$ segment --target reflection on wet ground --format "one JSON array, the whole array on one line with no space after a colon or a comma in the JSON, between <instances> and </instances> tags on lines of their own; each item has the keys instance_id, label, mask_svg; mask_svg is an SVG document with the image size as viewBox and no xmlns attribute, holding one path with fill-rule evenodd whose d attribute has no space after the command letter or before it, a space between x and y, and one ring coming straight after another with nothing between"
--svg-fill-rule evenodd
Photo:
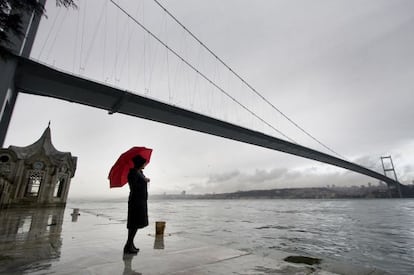
<instances>
[{"instance_id":1,"label":"reflection on wet ground","mask_svg":"<svg viewBox=\"0 0 414 275\"><path fill-rule=\"evenodd\" d=\"M1 209L0 214L0 273L7 273L13 270L25 270L42 269L50 264L50 261L60 257L62 242L61 235L64 212L65 208L53 208L51 209Z\"/></svg>"},{"instance_id":2,"label":"reflection on wet ground","mask_svg":"<svg viewBox=\"0 0 414 275\"><path fill-rule=\"evenodd\" d=\"M154 244L154 249L163 249L165 248L164 241L164 235L155 235Z\"/></svg>"},{"instance_id":3,"label":"reflection on wet ground","mask_svg":"<svg viewBox=\"0 0 414 275\"><path fill-rule=\"evenodd\" d=\"M141 275L143 274L132 269L132 259L137 255L129 254L125 254L123 255L124 269L122 275Z\"/></svg>"}]
</instances>

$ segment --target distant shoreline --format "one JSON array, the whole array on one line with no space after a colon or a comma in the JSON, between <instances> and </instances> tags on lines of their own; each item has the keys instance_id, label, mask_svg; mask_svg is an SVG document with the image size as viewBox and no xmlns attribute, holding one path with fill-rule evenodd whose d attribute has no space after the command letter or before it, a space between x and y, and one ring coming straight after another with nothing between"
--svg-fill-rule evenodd
<instances>
[{"instance_id":1,"label":"distant shoreline","mask_svg":"<svg viewBox=\"0 0 414 275\"><path fill-rule=\"evenodd\" d=\"M378 186L370 186L334 187L291 188L260 190L239 191L227 193L197 194L186 194L184 191L180 194L159 194L150 196L151 199L343 199L380 198L391 198L388 187L384 185L380 185Z\"/></svg>"},{"instance_id":2,"label":"distant shoreline","mask_svg":"<svg viewBox=\"0 0 414 275\"><path fill-rule=\"evenodd\" d=\"M335 187L337 186L323 187L293 188L270 189L264 190L252 190L223 193L192 194L188 194L184 191L180 193L165 194L151 194L149 197L150 200L197 200L220 199L373 199L377 198L384 199L392 198L388 187L385 185L367 186ZM108 200L113 201L125 202L128 201L128 194L123 197L77 197L69 198L69 202L84 201L98 201L107 202ZM409 185L410 190L414 193L414 185ZM406 196L411 198L414 196Z\"/></svg>"}]
</instances>

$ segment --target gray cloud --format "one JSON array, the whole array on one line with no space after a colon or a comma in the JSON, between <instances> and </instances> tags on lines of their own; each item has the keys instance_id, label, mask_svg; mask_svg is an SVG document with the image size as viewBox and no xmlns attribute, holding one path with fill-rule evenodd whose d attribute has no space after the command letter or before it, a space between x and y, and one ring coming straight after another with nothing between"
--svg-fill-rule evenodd
<instances>
[{"instance_id":1,"label":"gray cloud","mask_svg":"<svg viewBox=\"0 0 414 275\"><path fill-rule=\"evenodd\" d=\"M256 169L255 171L247 172L235 171L212 174L203 182L196 184L191 184L188 190L193 193L220 193L249 190L262 189L287 188L304 187L323 187L328 185L345 186L357 186L370 184L378 184L378 180L349 171L341 169L334 169L330 171L324 171L327 165L316 165L311 167L307 167L303 169L294 169L276 168L268 170L264 170ZM414 167L411 165L401 167L397 170L401 173L398 180L406 184L411 184L414 179ZM357 162L362 165L376 170L382 174L382 167L380 161L370 156L366 156L358 158Z\"/></svg>"},{"instance_id":2,"label":"gray cloud","mask_svg":"<svg viewBox=\"0 0 414 275\"><path fill-rule=\"evenodd\" d=\"M207 179L207 183L217 183L229 181L240 176L240 172L238 171L232 171L234 172L230 172L221 174L214 174L210 175L208 181Z\"/></svg>"}]
</instances>

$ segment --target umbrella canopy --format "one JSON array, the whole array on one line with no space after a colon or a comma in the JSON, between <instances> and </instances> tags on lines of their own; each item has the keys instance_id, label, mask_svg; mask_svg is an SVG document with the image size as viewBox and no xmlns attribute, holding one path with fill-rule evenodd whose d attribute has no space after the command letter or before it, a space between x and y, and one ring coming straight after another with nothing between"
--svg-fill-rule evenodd
<instances>
[{"instance_id":1,"label":"umbrella canopy","mask_svg":"<svg viewBox=\"0 0 414 275\"><path fill-rule=\"evenodd\" d=\"M117 187L121 187L126 184L128 180L127 177L130 169L134 167L133 161L132 160L135 156L139 155L145 159L147 164L149 163L152 153L152 149L144 147L132 147L132 148L120 155L120 156L116 162L112 167L109 174L108 178L110 181L110 188Z\"/></svg>"}]
</instances>

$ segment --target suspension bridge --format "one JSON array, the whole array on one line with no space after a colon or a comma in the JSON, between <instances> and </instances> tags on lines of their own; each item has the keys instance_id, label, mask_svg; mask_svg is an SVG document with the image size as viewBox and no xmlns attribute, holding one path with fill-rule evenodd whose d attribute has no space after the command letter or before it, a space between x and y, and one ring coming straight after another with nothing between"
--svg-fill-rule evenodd
<instances>
[{"instance_id":1,"label":"suspension bridge","mask_svg":"<svg viewBox=\"0 0 414 275\"><path fill-rule=\"evenodd\" d=\"M172 48L115 1L106 2L111 4L130 21L142 28L154 41L159 43L182 63L194 71L198 78L203 79L226 97L245 111L277 132L284 137L276 137L267 133L255 130L185 108L147 97L102 81L98 81L60 69L54 67L29 58L30 53L40 18L30 16L26 17L27 34L20 42L19 47L14 50L14 55L6 62L1 63L3 73L1 81L1 98L3 105L0 128L1 132L1 142L3 143L17 94L22 93L41 96L45 96L107 110L109 114L118 113L150 120L209 134L266 148L332 165L346 169L386 182L393 192L393 196L400 197L407 187L397 181L382 174L347 160L312 136L293 121L292 123L310 137L329 150L332 154L325 153L299 144L285 135L268 122L263 119L252 109L227 92L222 86L200 71L187 59ZM282 113L231 68L200 41L195 35L190 32L191 36L205 48L241 82L289 120L291 120ZM186 30L180 21L164 8L164 11ZM118 81L114 72L114 80ZM84 67L80 66L80 70L84 70Z\"/></svg>"}]
</instances>

